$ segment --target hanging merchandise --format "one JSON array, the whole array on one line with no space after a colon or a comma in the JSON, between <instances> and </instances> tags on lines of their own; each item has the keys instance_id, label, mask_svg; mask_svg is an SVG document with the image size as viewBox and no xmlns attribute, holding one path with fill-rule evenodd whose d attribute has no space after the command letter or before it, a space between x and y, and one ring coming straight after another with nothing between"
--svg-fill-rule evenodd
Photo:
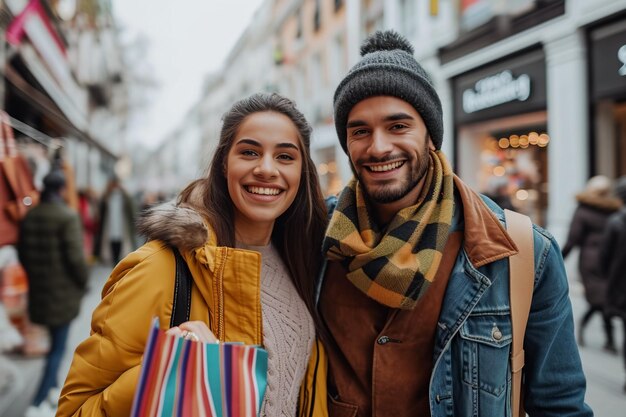
<instances>
[{"instance_id":1,"label":"hanging merchandise","mask_svg":"<svg viewBox=\"0 0 626 417\"><path fill-rule=\"evenodd\" d=\"M13 262L0 270L0 303L3 304L8 316L16 327L21 327L27 318L28 281L26 273L22 265L18 262Z\"/></svg>"},{"instance_id":2,"label":"hanging merchandise","mask_svg":"<svg viewBox=\"0 0 626 417\"><path fill-rule=\"evenodd\" d=\"M0 246L17 243L19 222L30 208L37 204L39 200L39 193L34 184L32 175L27 161L17 153L14 136L9 117L4 111L0 111Z\"/></svg>"},{"instance_id":3,"label":"hanging merchandise","mask_svg":"<svg viewBox=\"0 0 626 417\"><path fill-rule=\"evenodd\" d=\"M6 313L13 326L19 331L22 341L21 345L19 345L19 352L26 356L41 356L47 354L50 348L50 340L48 332L46 328L31 322L28 315L28 281L26 273L23 267L19 262L8 265L0 271L0 302L6 310Z\"/></svg>"},{"instance_id":4,"label":"hanging merchandise","mask_svg":"<svg viewBox=\"0 0 626 417\"><path fill-rule=\"evenodd\" d=\"M7 316L14 327L19 331L22 341L19 347L19 352L26 356L41 356L47 354L50 348L50 340L48 332L45 327L33 323L29 320L28 311L28 279L25 271L22 265L18 262L14 262L0 270L0 303L4 306Z\"/></svg>"}]
</instances>

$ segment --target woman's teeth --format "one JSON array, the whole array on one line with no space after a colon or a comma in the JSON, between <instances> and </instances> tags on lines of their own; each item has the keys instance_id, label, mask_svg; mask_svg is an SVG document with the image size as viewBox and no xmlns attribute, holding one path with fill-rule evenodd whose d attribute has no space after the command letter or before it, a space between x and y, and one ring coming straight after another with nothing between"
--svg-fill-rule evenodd
<instances>
[{"instance_id":1,"label":"woman's teeth","mask_svg":"<svg viewBox=\"0 0 626 417\"><path fill-rule=\"evenodd\" d=\"M262 187L251 186L246 188L248 192L255 194L266 195L278 195L281 191L280 189L263 187Z\"/></svg>"}]
</instances>

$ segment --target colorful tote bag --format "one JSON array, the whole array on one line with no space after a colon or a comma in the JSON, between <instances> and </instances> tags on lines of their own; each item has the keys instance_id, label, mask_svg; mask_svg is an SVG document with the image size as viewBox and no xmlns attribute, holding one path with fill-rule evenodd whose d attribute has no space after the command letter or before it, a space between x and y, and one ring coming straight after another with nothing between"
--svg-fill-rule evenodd
<instances>
[{"instance_id":1,"label":"colorful tote bag","mask_svg":"<svg viewBox=\"0 0 626 417\"><path fill-rule=\"evenodd\" d=\"M209 417L255 417L259 415L267 383L267 353L262 347L233 343L206 343L190 340L167 334L157 326L159 320L155 319L145 350L139 384L136 390L131 417L168 417L172 416Z\"/></svg>"}]
</instances>

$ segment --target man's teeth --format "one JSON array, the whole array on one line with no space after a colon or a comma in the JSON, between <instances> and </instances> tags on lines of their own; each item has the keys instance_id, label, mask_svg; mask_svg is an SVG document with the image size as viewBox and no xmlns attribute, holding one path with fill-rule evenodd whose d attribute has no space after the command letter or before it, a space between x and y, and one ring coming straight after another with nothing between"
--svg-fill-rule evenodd
<instances>
[{"instance_id":1,"label":"man's teeth","mask_svg":"<svg viewBox=\"0 0 626 417\"><path fill-rule=\"evenodd\" d=\"M389 171L393 169L395 169L403 165L404 161L399 161L397 162L396 162L384 165L372 166L369 167L370 170L376 172L382 172Z\"/></svg>"},{"instance_id":2,"label":"man's teeth","mask_svg":"<svg viewBox=\"0 0 626 417\"><path fill-rule=\"evenodd\" d=\"M251 186L252 187L247 187L247 190L252 193L256 194L267 195L277 195L279 194L281 190L276 188L259 187Z\"/></svg>"}]
</instances>

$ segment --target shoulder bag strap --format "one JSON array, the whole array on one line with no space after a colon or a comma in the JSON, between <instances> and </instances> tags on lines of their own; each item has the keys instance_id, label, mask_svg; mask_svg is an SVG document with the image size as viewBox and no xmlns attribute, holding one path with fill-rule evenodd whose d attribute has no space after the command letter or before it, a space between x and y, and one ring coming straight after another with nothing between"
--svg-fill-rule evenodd
<instances>
[{"instance_id":1,"label":"shoulder bag strap","mask_svg":"<svg viewBox=\"0 0 626 417\"><path fill-rule=\"evenodd\" d=\"M510 303L512 327L512 344L511 357L512 387L511 408L513 416L525 416L522 398L522 369L524 365L524 355L523 342L533 294L535 269L534 264L533 229L531 220L526 216L509 210L505 210L507 232L516 244L519 250L518 254L509 257L510 279Z\"/></svg>"},{"instance_id":2,"label":"shoulder bag strap","mask_svg":"<svg viewBox=\"0 0 626 417\"><path fill-rule=\"evenodd\" d=\"M172 248L175 258L176 264L175 283L172 312L170 324L170 327L177 326L189 320L190 315L191 299L192 278L191 273L187 264L177 248Z\"/></svg>"}]
</instances>

